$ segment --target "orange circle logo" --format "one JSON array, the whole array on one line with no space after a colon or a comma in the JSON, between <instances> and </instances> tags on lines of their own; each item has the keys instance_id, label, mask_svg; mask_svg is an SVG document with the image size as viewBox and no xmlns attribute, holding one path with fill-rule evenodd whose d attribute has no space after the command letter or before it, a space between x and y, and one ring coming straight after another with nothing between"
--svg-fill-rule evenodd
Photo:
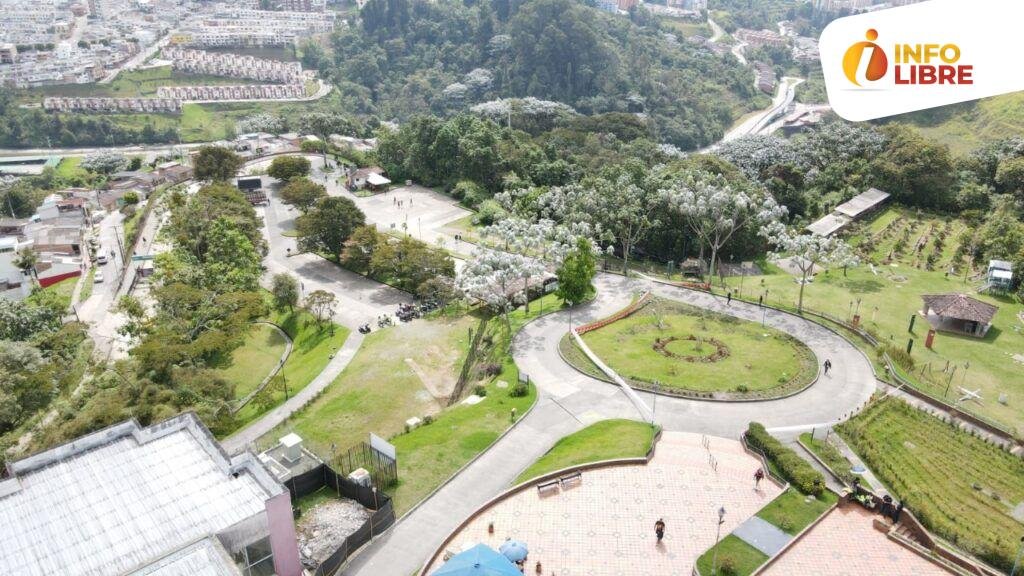
<instances>
[{"instance_id":1,"label":"orange circle logo","mask_svg":"<svg viewBox=\"0 0 1024 576\"><path fill-rule=\"evenodd\" d=\"M865 51L869 52L868 61L863 79L872 82L884 77L888 69L888 59L883 49L874 42L880 34L874 29L868 29L865 35L866 41L857 42L849 47L843 58L843 66L844 74L850 82L857 86L862 86L858 74Z\"/></svg>"}]
</instances>

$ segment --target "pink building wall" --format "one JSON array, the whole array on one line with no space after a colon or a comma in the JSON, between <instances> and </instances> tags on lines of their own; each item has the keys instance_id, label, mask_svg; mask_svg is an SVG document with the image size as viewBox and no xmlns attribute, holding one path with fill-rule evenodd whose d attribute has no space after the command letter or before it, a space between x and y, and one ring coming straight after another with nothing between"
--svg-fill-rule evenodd
<instances>
[{"instance_id":1,"label":"pink building wall","mask_svg":"<svg viewBox=\"0 0 1024 576\"><path fill-rule=\"evenodd\" d=\"M275 571L278 576L301 576L303 568L300 559L289 491L285 490L265 503L270 534L270 543L273 554Z\"/></svg>"}]
</instances>

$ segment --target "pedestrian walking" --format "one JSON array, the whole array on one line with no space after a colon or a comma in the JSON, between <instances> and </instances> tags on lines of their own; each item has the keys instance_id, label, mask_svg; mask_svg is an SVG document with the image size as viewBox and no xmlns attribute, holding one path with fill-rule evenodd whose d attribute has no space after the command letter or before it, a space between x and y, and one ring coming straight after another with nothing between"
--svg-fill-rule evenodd
<instances>
[{"instance_id":1,"label":"pedestrian walking","mask_svg":"<svg viewBox=\"0 0 1024 576\"><path fill-rule=\"evenodd\" d=\"M730 290L727 294L727 305L731 305L732 293Z\"/></svg>"},{"instance_id":2,"label":"pedestrian walking","mask_svg":"<svg viewBox=\"0 0 1024 576\"><path fill-rule=\"evenodd\" d=\"M655 522L655 531L658 544L661 542L664 536L666 526L664 520L660 518Z\"/></svg>"},{"instance_id":3,"label":"pedestrian walking","mask_svg":"<svg viewBox=\"0 0 1024 576\"><path fill-rule=\"evenodd\" d=\"M758 491L760 481L764 479L765 474L763 468L758 468L754 474L755 484L754 488Z\"/></svg>"},{"instance_id":4,"label":"pedestrian walking","mask_svg":"<svg viewBox=\"0 0 1024 576\"><path fill-rule=\"evenodd\" d=\"M824 370L824 374L827 376L832 366L830 359L826 359L823 366Z\"/></svg>"}]
</instances>

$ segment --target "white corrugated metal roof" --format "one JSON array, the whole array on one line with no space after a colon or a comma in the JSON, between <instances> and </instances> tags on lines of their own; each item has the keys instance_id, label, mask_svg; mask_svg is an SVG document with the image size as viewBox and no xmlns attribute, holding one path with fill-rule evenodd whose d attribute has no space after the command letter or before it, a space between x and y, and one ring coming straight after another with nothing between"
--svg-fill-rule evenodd
<instances>
[{"instance_id":1,"label":"white corrugated metal roof","mask_svg":"<svg viewBox=\"0 0 1024 576\"><path fill-rule=\"evenodd\" d=\"M185 415L140 431L137 425L119 425L11 465L15 477L0 483L0 574L7 576L94 576L119 575L145 566L194 541L218 533L240 521L262 514L276 484L268 484L265 470L232 465L193 415Z\"/></svg>"},{"instance_id":2,"label":"white corrugated metal roof","mask_svg":"<svg viewBox=\"0 0 1024 576\"><path fill-rule=\"evenodd\" d=\"M854 218L859 216L865 212L874 208L890 197L888 193L875 188L870 189L854 197L836 208L836 212Z\"/></svg>"},{"instance_id":3,"label":"white corrugated metal roof","mask_svg":"<svg viewBox=\"0 0 1024 576\"><path fill-rule=\"evenodd\" d=\"M850 221L848 217L828 214L806 227L811 233L820 236L829 236L845 227Z\"/></svg>"},{"instance_id":4,"label":"white corrugated metal roof","mask_svg":"<svg viewBox=\"0 0 1024 576\"><path fill-rule=\"evenodd\" d=\"M130 574L130 576L241 576L241 572L231 559L229 554L215 537L209 537L187 546L141 569Z\"/></svg>"}]
</instances>

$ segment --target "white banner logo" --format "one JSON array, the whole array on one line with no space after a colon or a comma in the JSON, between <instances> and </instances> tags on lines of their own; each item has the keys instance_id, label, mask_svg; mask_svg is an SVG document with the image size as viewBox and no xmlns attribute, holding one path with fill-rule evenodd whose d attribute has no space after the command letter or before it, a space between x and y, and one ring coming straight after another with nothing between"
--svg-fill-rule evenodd
<instances>
[{"instance_id":1,"label":"white banner logo","mask_svg":"<svg viewBox=\"0 0 1024 576\"><path fill-rule=\"evenodd\" d=\"M862 121L1007 93L1024 90L1024 69L1016 52L1008 41L1020 35L1020 26L1024 19L1024 3L1017 0L932 0L927 2L838 19L827 26L820 39L820 55L830 103L836 113L847 120Z\"/></svg>"}]
</instances>

